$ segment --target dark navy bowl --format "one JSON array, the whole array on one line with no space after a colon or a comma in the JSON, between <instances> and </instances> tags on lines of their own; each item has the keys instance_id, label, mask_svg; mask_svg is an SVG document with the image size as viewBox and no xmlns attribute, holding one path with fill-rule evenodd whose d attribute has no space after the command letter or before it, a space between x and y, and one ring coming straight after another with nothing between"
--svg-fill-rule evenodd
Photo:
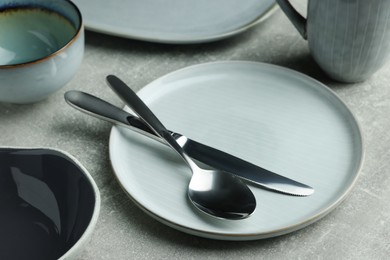
<instances>
[{"instance_id":1,"label":"dark navy bowl","mask_svg":"<svg viewBox=\"0 0 390 260\"><path fill-rule=\"evenodd\" d=\"M90 175L75 159L61 151L50 149L0 148L0 259L8 260L17 259L66 259L76 257L82 246L87 240L96 223L100 207L100 199L99 192L95 183Z\"/></svg>"}]
</instances>

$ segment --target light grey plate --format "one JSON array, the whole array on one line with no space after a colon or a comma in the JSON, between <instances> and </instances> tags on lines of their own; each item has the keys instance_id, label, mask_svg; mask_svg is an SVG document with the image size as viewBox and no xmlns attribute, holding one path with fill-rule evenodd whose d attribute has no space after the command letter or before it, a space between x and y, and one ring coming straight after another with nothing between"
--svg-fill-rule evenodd
<instances>
[{"instance_id":1,"label":"light grey plate","mask_svg":"<svg viewBox=\"0 0 390 260\"><path fill-rule=\"evenodd\" d=\"M110 138L110 157L115 174L126 192L141 208L158 220L174 228L195 235L211 238L229 240L252 240L280 235L302 228L319 219L336 207L347 195L356 181L363 159L363 144L360 129L353 115L344 103L328 88L314 79L289 69L262 63L232 61L197 65L173 72L149 84L138 93L167 127L196 140L225 151L268 169L312 186L315 190L314 195L307 197L287 196L250 186L256 197L258 205L256 211L250 218L239 221L219 220L197 212L188 201L186 193L191 171L173 151L161 144L121 127L113 127Z\"/></svg>"},{"instance_id":2,"label":"light grey plate","mask_svg":"<svg viewBox=\"0 0 390 260\"><path fill-rule=\"evenodd\" d=\"M89 0L73 0L81 10L85 22L86 28L92 30L112 35L154 42L173 43L195 43L212 41L224 38L236 34L245 30L264 19L274 10L276 5L274 0L247 0L243 1L229 0L199 0L195 1L189 0L115 0L111 1L101 0L87 1Z\"/></svg>"}]
</instances>

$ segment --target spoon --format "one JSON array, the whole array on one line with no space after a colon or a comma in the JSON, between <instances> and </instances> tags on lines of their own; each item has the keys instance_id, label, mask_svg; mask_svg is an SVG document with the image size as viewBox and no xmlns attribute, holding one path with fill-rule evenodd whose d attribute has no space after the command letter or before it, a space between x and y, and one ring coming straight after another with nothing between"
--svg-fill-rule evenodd
<instances>
[{"instance_id":1,"label":"spoon","mask_svg":"<svg viewBox=\"0 0 390 260\"><path fill-rule=\"evenodd\" d=\"M235 220L247 218L253 213L256 207L256 201L254 196L250 189L239 179L232 174L218 170L207 170L199 167L186 153L182 147L186 144L187 138L183 136L177 140L172 137L170 132L159 120L140 98L123 82L115 76L109 75L106 80L115 93L159 136L173 149L179 154L188 165L193 173L188 188L188 197L194 206L203 212L214 217Z\"/></svg>"}]
</instances>

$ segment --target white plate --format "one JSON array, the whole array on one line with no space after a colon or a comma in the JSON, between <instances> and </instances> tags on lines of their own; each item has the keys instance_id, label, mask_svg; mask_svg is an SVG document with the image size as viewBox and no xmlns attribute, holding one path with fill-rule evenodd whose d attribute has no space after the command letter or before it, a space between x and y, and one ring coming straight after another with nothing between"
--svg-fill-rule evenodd
<instances>
[{"instance_id":1,"label":"white plate","mask_svg":"<svg viewBox=\"0 0 390 260\"><path fill-rule=\"evenodd\" d=\"M199 0L195 1L191 0L115 0L111 1L101 0L73 0L81 10L85 22L86 28L92 30L108 34L147 41L169 43L193 43L213 41L227 37L236 34L245 30L262 20L273 10L276 5L274 0L247 0L243 1L231 0Z\"/></svg>"},{"instance_id":2,"label":"white plate","mask_svg":"<svg viewBox=\"0 0 390 260\"><path fill-rule=\"evenodd\" d=\"M168 128L186 135L191 138L230 153L275 172L310 185L315 188L315 193L308 197L297 197L284 195L264 190L254 186L250 186L257 199L257 209L250 218L238 221L216 219L198 212L189 203L186 193L191 174L189 169L175 153L163 145L122 127L113 127L110 138L110 157L116 176L126 192L141 208L158 220L174 228L192 234L210 238L230 240L249 240L275 236L287 233L306 226L322 217L336 207L346 197L356 180L363 160L363 144L360 129L353 115L344 103L328 88L312 78L291 70L267 64L235 61L204 64L190 67L171 73L149 84L138 93Z\"/></svg>"}]
</instances>

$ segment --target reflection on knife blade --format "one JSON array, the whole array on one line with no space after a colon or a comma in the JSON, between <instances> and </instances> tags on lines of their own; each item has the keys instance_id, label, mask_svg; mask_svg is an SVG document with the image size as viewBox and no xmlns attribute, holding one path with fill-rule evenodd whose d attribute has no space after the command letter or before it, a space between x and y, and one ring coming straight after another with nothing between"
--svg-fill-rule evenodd
<instances>
[{"instance_id":1,"label":"reflection on knife blade","mask_svg":"<svg viewBox=\"0 0 390 260\"><path fill-rule=\"evenodd\" d=\"M312 187L272 172L246 161L229 154L193 140L189 139L184 147L187 154L193 158L214 168L230 172L247 181L273 191L296 196L307 196L313 194L314 190ZM78 91L70 91L65 94L65 98L68 104L75 108L92 116L124 126L144 135L154 139L165 144L160 138L155 135L153 131L146 126L141 119L109 103L89 94ZM173 137L177 139L183 135L171 131Z\"/></svg>"}]
</instances>

